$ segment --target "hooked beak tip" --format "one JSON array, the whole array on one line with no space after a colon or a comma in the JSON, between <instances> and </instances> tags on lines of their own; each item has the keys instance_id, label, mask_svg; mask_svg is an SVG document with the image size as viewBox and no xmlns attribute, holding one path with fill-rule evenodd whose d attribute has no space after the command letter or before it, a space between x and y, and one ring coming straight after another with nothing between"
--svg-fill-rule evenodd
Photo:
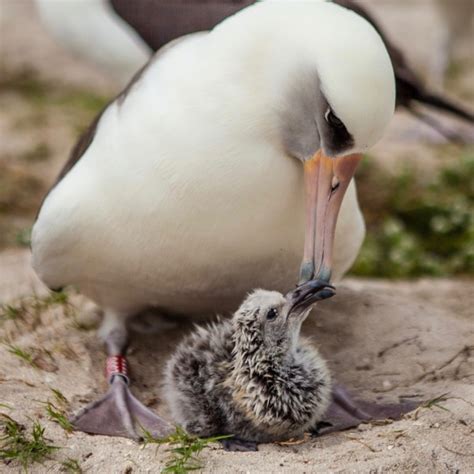
<instances>
[{"instance_id":1,"label":"hooked beak tip","mask_svg":"<svg viewBox=\"0 0 474 474\"><path fill-rule=\"evenodd\" d=\"M335 287L331 285L327 282L322 280L311 280L300 285L294 290L287 295L291 304L290 314L295 311L302 312L318 301L330 298L336 294Z\"/></svg>"},{"instance_id":2,"label":"hooked beak tip","mask_svg":"<svg viewBox=\"0 0 474 474\"><path fill-rule=\"evenodd\" d=\"M325 289L318 293L318 300L321 300L328 299L334 296L336 293L335 289L329 288Z\"/></svg>"}]
</instances>

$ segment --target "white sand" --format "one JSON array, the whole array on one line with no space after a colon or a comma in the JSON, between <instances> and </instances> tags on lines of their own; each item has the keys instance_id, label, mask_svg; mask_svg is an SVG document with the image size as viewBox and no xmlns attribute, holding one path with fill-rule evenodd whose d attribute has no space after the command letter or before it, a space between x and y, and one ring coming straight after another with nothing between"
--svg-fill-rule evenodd
<instances>
[{"instance_id":1,"label":"white sand","mask_svg":"<svg viewBox=\"0 0 474 474\"><path fill-rule=\"evenodd\" d=\"M422 409L400 421L384 426L363 425L358 429L330 435L295 446L262 445L258 453L226 453L217 446L203 451L204 472L226 473L241 472L296 472L473 472L474 454L472 439L474 392L472 388L474 327L472 321L474 300L471 281L423 280L415 283L348 280L341 284L336 298L320 305L304 328L306 335L312 335L329 361L336 377L363 397L395 401L401 396L417 395L427 400L445 393L452 397L441 405L449 411L438 408ZM105 355L92 330L86 332L74 328L70 317L65 317L59 307L45 313L36 329L9 321L3 326L2 335L21 347L51 350L52 359L43 354L37 361L45 370L31 368L7 352L4 347L0 347L0 401L13 407L8 414L30 427L30 417L42 417L47 436L63 448L42 466L35 466L31 472L59 472L61 460L71 457L79 460L85 472L115 473L134 472L158 472L166 456L163 448L157 451L153 445L143 448L129 440L76 433L69 435L44 417L44 408L39 401L50 398L50 387L59 389L71 402L71 409L76 410L106 390L103 374ZM133 391L150 407L167 416L167 410L160 402L161 370L174 345L191 326L183 321L176 329L165 330L155 335L134 335L129 358L133 373ZM28 267L28 254L25 250L0 254L0 301L31 293L35 279ZM77 318L90 321L90 311L84 309L84 300L76 295ZM470 344L472 348L461 351Z\"/></svg>"}]
</instances>

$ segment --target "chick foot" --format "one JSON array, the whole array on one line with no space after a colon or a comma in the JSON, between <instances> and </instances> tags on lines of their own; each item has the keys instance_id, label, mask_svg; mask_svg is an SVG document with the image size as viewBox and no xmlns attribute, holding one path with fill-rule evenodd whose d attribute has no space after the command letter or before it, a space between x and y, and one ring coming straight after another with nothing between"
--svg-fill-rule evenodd
<instances>
[{"instance_id":1,"label":"chick foot","mask_svg":"<svg viewBox=\"0 0 474 474\"><path fill-rule=\"evenodd\" d=\"M325 417L323 422L319 423L312 432L312 434L319 435L340 431L356 427L362 423L367 423L372 421L393 420L399 420L407 413L417 408L420 403L412 401L404 401L394 404L375 403L370 401L354 400L344 387L337 385L333 389L333 401Z\"/></svg>"},{"instance_id":2,"label":"chick foot","mask_svg":"<svg viewBox=\"0 0 474 474\"><path fill-rule=\"evenodd\" d=\"M233 438L225 439L220 441L225 451L236 452L249 452L254 451L252 452L258 451L258 447L256 442L244 440L240 438L236 437L231 437Z\"/></svg>"}]
</instances>

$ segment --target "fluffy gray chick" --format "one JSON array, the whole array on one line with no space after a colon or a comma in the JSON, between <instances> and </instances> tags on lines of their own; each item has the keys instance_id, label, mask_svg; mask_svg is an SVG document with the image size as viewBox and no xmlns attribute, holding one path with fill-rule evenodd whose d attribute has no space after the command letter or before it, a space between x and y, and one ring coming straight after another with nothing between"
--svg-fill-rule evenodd
<instances>
[{"instance_id":1,"label":"fluffy gray chick","mask_svg":"<svg viewBox=\"0 0 474 474\"><path fill-rule=\"evenodd\" d=\"M270 442L299 436L315 427L329 406L331 398L331 377L325 362L316 349L306 340L300 337L301 326L315 301L332 296L332 287L325 283L312 281L284 296L280 293L261 290L257 290L250 294L230 320L219 321L206 327L199 327L182 341L167 365L165 376L165 395L175 421L190 433L203 437L217 435L232 434L233 438L223 443L226 448L236 450L255 450L258 442Z\"/></svg>"}]
</instances>

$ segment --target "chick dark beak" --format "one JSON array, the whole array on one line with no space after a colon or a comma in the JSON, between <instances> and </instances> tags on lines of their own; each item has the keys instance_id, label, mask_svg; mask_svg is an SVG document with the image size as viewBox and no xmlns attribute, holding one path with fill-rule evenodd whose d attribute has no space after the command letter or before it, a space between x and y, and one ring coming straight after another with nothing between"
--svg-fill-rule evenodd
<instances>
[{"instance_id":1,"label":"chick dark beak","mask_svg":"<svg viewBox=\"0 0 474 474\"><path fill-rule=\"evenodd\" d=\"M299 286L295 289L287 294L286 297L290 307L289 311L289 315L294 314L300 314L307 310L315 303L322 300L330 298L335 295L335 287L322 280L311 280Z\"/></svg>"}]
</instances>

